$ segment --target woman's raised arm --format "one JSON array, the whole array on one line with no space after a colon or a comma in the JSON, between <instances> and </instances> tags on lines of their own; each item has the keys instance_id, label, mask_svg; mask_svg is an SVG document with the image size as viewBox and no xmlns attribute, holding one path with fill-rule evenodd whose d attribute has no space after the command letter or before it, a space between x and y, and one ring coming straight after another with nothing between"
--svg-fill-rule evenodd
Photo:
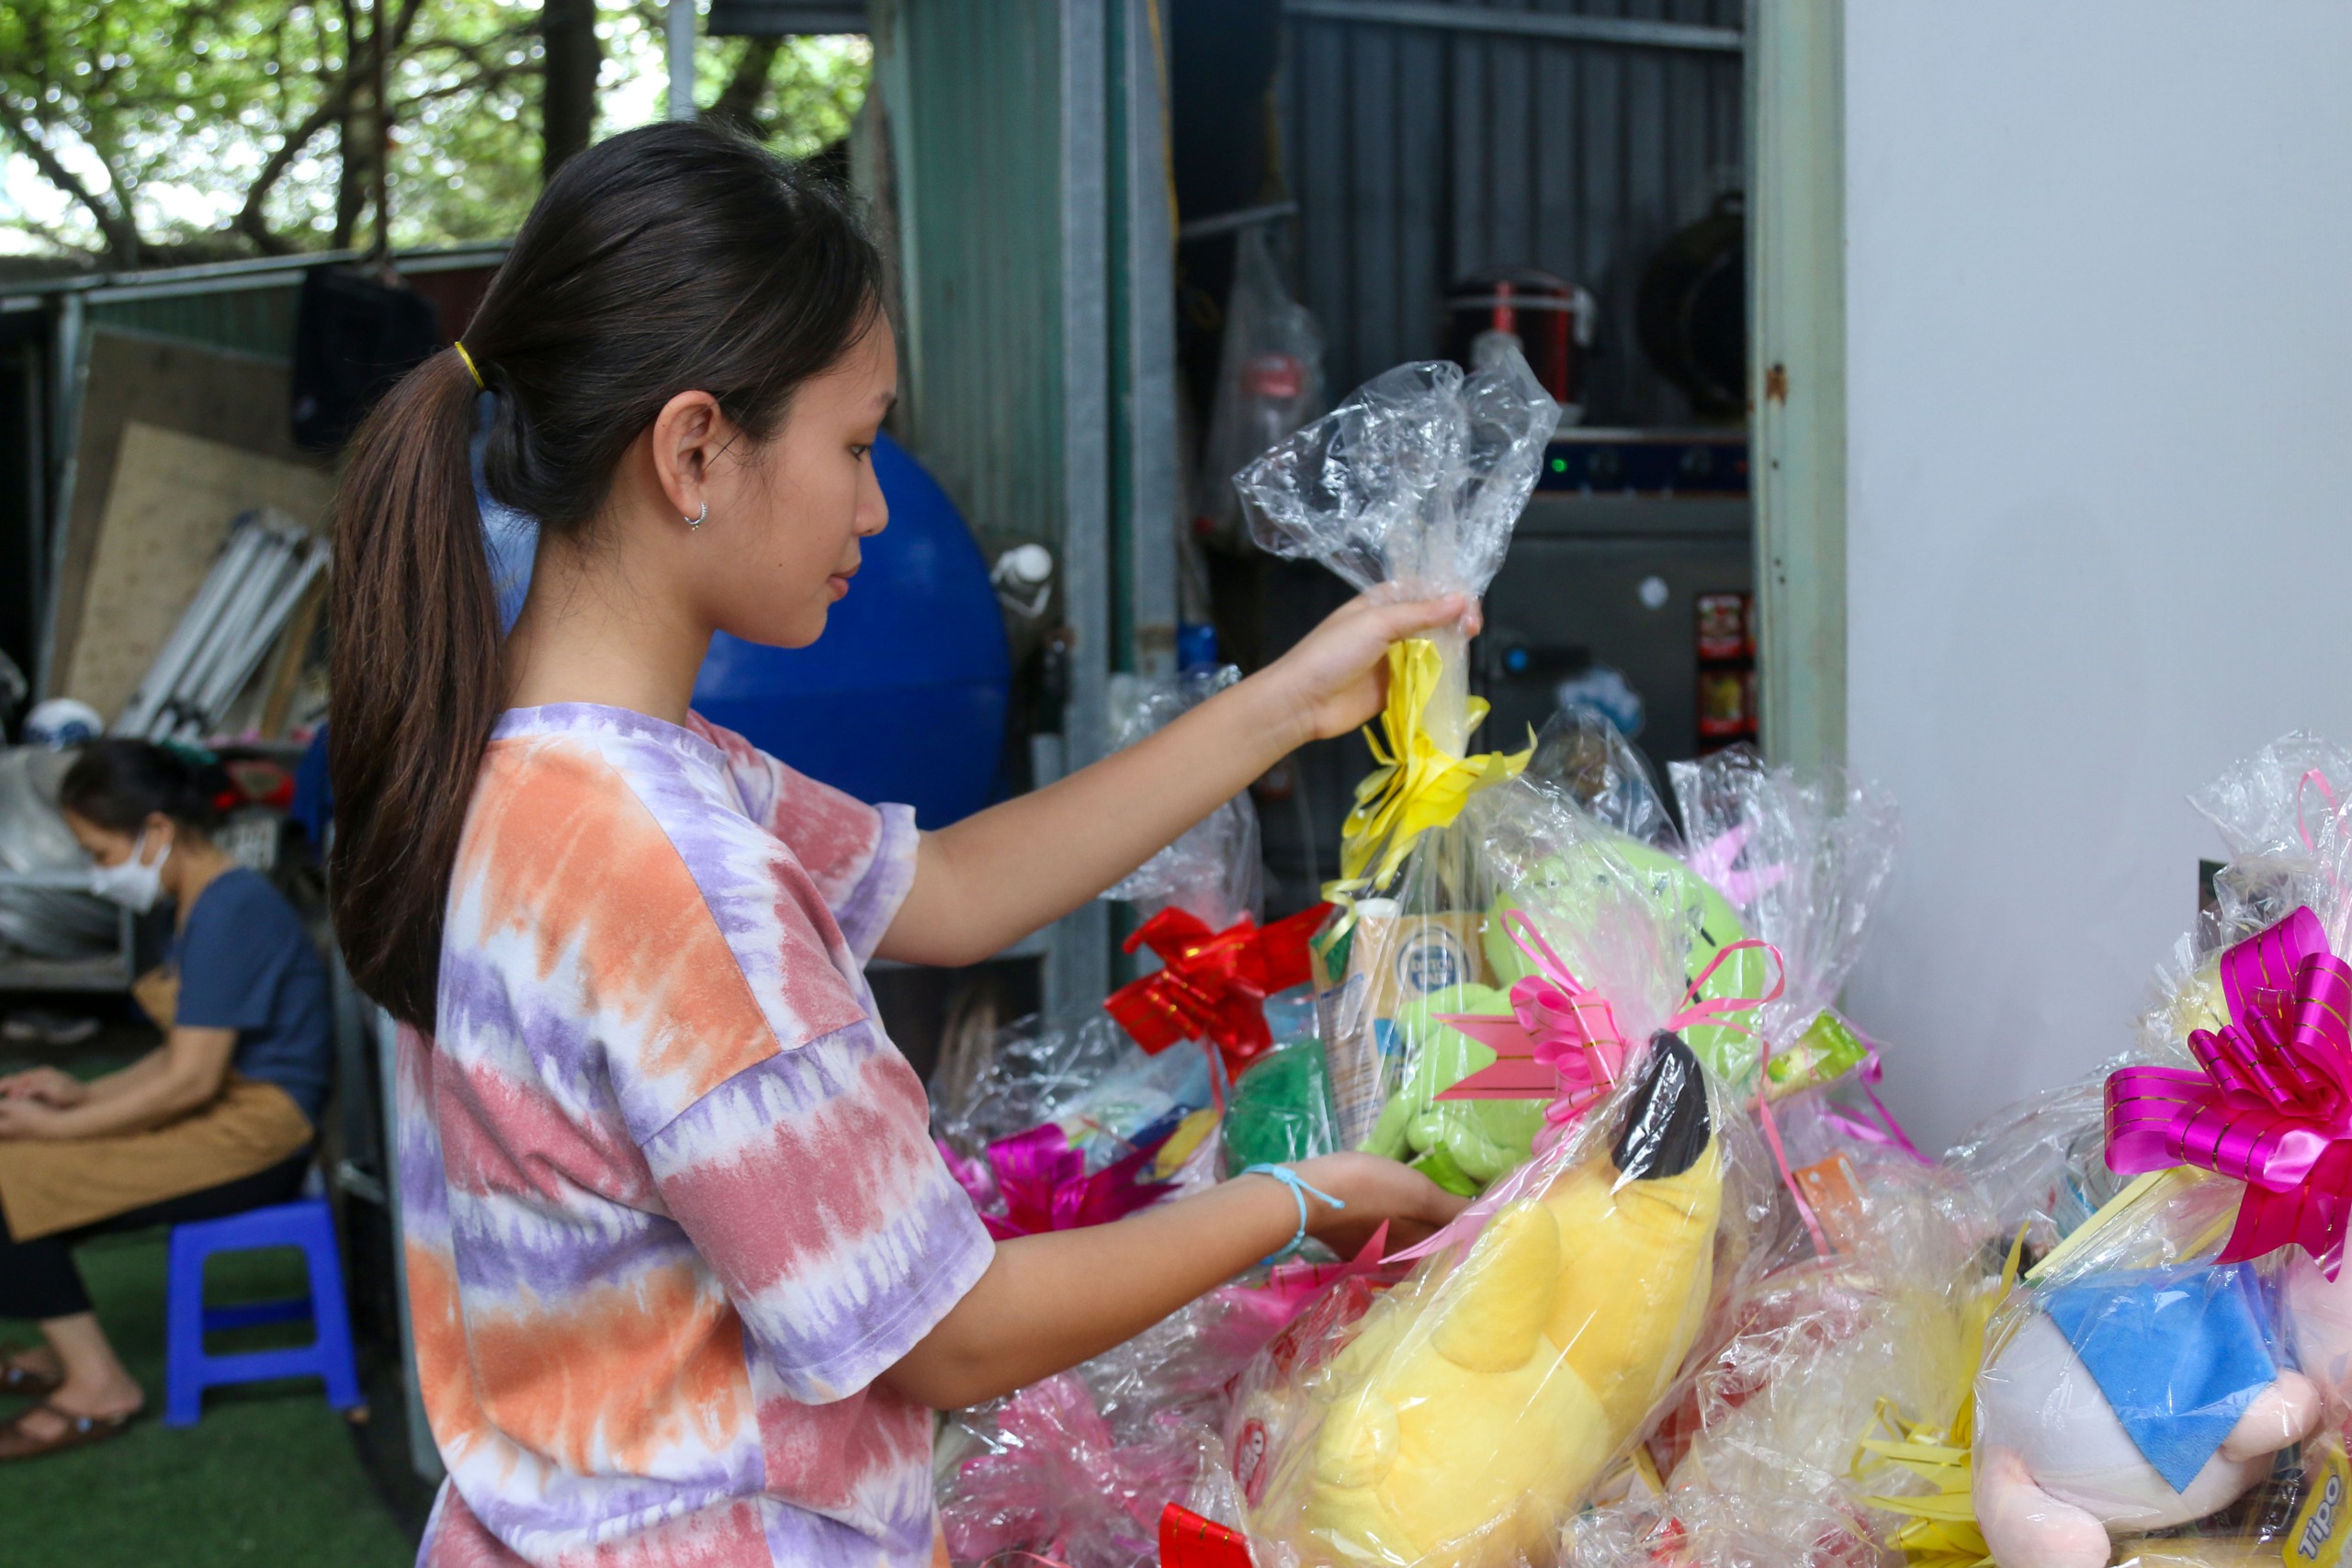
<instances>
[{"instance_id":1,"label":"woman's raised arm","mask_svg":"<svg viewBox=\"0 0 2352 1568\"><path fill-rule=\"evenodd\" d=\"M1385 652L1391 642L1458 621L1476 622L1476 607L1458 593L1434 599L1381 604L1361 596L1338 610L1281 659L1143 739L1065 778L922 837L913 886L878 949L881 956L919 964L956 966L978 962L1062 917L1108 888L1306 741L1343 734L1374 716L1384 698Z\"/></svg>"}]
</instances>

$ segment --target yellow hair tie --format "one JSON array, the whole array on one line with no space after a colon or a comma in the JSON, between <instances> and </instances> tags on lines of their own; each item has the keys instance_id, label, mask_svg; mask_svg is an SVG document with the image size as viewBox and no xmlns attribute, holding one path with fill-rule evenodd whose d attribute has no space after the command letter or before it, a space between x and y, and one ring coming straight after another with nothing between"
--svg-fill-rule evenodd
<instances>
[{"instance_id":1,"label":"yellow hair tie","mask_svg":"<svg viewBox=\"0 0 2352 1568\"><path fill-rule=\"evenodd\" d=\"M473 359L460 340L452 344L479 389L486 390L486 385Z\"/></svg>"}]
</instances>

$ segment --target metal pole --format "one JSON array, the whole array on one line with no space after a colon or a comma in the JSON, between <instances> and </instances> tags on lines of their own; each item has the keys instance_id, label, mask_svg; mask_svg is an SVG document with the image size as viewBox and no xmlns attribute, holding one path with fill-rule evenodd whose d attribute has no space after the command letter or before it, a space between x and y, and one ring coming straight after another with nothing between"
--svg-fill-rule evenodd
<instances>
[{"instance_id":1,"label":"metal pole","mask_svg":"<svg viewBox=\"0 0 2352 1568\"><path fill-rule=\"evenodd\" d=\"M1847 739L1847 408L1845 319L1844 0L1751 0L1749 28L1756 45L1748 60L1749 170L1747 228L1757 605L1763 744L1773 761L1812 768L1843 760Z\"/></svg>"},{"instance_id":2,"label":"metal pole","mask_svg":"<svg viewBox=\"0 0 2352 1568\"><path fill-rule=\"evenodd\" d=\"M680 120L695 118L695 52L697 27L696 0L667 0L666 18L666 47L668 72L667 118Z\"/></svg>"},{"instance_id":3,"label":"metal pole","mask_svg":"<svg viewBox=\"0 0 2352 1568\"><path fill-rule=\"evenodd\" d=\"M1178 542L1183 488L1179 461L1174 193L1171 186L1159 0L1122 0L1124 59L1117 62L1123 89L1125 145L1114 153L1125 161L1125 296L1128 384L1113 404L1124 408L1128 423L1127 600L1131 612L1129 669L1145 677L1176 673Z\"/></svg>"},{"instance_id":4,"label":"metal pole","mask_svg":"<svg viewBox=\"0 0 2352 1568\"><path fill-rule=\"evenodd\" d=\"M1059 0L1060 243L1061 474L1063 540L1061 584L1067 620L1072 635L1069 701L1064 718L1065 765L1072 772L1102 757L1108 749L1107 688L1111 660L1109 299L1108 290L1107 6L1114 0ZM1094 1005L1110 987L1110 942L1106 906L1092 900L1053 927L1044 984L1048 1016L1066 1016Z\"/></svg>"}]
</instances>

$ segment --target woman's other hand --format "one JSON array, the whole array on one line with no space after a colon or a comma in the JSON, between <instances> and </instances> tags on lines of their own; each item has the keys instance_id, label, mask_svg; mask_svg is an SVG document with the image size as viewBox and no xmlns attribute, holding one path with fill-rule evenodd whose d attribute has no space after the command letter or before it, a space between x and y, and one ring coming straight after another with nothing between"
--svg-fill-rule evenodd
<instances>
[{"instance_id":1,"label":"woman's other hand","mask_svg":"<svg viewBox=\"0 0 2352 1568\"><path fill-rule=\"evenodd\" d=\"M61 1113L56 1108L27 1097L0 1098L0 1140L30 1140L50 1138L58 1135Z\"/></svg>"},{"instance_id":2,"label":"woman's other hand","mask_svg":"<svg viewBox=\"0 0 2352 1568\"><path fill-rule=\"evenodd\" d=\"M1296 743L1342 735L1374 717L1385 700L1385 653L1393 642L1459 623L1467 636L1479 628L1478 606L1468 595L1457 592L1430 599L1382 604L1361 594L1328 616L1315 630L1251 679L1267 683L1269 695L1278 695L1297 724Z\"/></svg>"},{"instance_id":3,"label":"woman's other hand","mask_svg":"<svg viewBox=\"0 0 2352 1568\"><path fill-rule=\"evenodd\" d=\"M1340 1200L1347 1207L1338 1210L1309 1201L1308 1233L1344 1258L1353 1257L1384 1222L1388 1225L1387 1247L1390 1251L1422 1241L1467 1208L1467 1200L1446 1191L1419 1173L1393 1160L1367 1153L1347 1152L1304 1160L1294 1168L1307 1184Z\"/></svg>"},{"instance_id":4,"label":"woman's other hand","mask_svg":"<svg viewBox=\"0 0 2352 1568\"><path fill-rule=\"evenodd\" d=\"M0 1101L14 1100L32 1100L50 1107L65 1108L83 1103L89 1096L86 1084L52 1066L40 1066L0 1077Z\"/></svg>"}]
</instances>

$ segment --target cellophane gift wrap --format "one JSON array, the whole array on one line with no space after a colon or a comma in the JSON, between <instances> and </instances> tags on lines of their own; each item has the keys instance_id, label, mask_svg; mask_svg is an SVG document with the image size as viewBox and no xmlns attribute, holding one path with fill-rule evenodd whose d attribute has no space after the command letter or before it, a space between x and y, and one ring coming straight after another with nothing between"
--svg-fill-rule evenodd
<instances>
[{"instance_id":1,"label":"cellophane gift wrap","mask_svg":"<svg viewBox=\"0 0 2352 1568\"><path fill-rule=\"evenodd\" d=\"M1769 956L1729 893L1747 887L1742 853L1747 834L1684 841L1639 753L1604 716L1571 706L1544 723L1530 769L1535 777L1565 790L1610 832L1559 852L1535 873L1541 882L1573 887L1596 874L1586 862L1602 845L1622 870L1633 872L1672 937L1683 975L1702 1001L1758 1001L1781 981L1781 964ZM1740 1089L1760 1055L1754 1021L1700 1021L1684 1031L1684 1038L1713 1074ZM1510 888L1498 888L1487 922L1487 958L1503 988L1526 973L1530 961L1510 938Z\"/></svg>"},{"instance_id":2,"label":"cellophane gift wrap","mask_svg":"<svg viewBox=\"0 0 2352 1568\"><path fill-rule=\"evenodd\" d=\"M934 1465L944 1529L954 1562L980 1563L1026 1552L1069 1568L1125 1568L1155 1562L1156 1531L1170 1504L1238 1532L1243 1522L1239 1489L1222 1439L1238 1375L1277 1336L1299 1333L1295 1320L1326 1314L1328 1302L1357 1300L1403 1276L1408 1266L1380 1262L1385 1230L1352 1261L1332 1264L1289 1262L1256 1269L1188 1304L1136 1337L1066 1372L949 1418Z\"/></svg>"},{"instance_id":3,"label":"cellophane gift wrap","mask_svg":"<svg viewBox=\"0 0 2352 1568\"><path fill-rule=\"evenodd\" d=\"M1977 1381L1973 1482L1974 1523L2003 1568L2100 1568L2109 1562L2335 1562L2345 1537L2343 1434L2352 1357L2352 1280L2341 1273L2346 1221L2352 1211L2352 976L2342 956L2352 919L2352 841L2337 792L2352 773L2352 756L2299 734L2234 766L2199 798L2233 855L2214 880L2215 905L2160 973L2163 998L2143 1021L2138 1058L2106 1077L2105 1162L2127 1185L2040 1262L1994 1321Z\"/></svg>"},{"instance_id":4,"label":"cellophane gift wrap","mask_svg":"<svg viewBox=\"0 0 2352 1568\"><path fill-rule=\"evenodd\" d=\"M1544 974L1523 989L1552 998L1530 1018L1536 1049L1522 1059L1552 1073L1556 1088L1535 1156L1505 1175L1464 1216L1418 1249L1413 1274L1384 1294L1338 1292L1250 1367L1227 1430L1261 1568L1283 1564L1496 1564L1555 1561L1563 1522L1621 1462L1670 1394L1717 1297L1743 1277L1772 1204L1763 1150L1730 1094L1668 1026L1688 1016L1693 1000L1673 940L1634 874L1600 848L1592 862L1610 886L1579 887L1574 909L1555 911L1555 889L1517 880L1551 849L1595 830L1566 802L1521 783L1474 810L1488 864L1516 894L1514 928L1542 957Z\"/></svg>"},{"instance_id":5,"label":"cellophane gift wrap","mask_svg":"<svg viewBox=\"0 0 2352 1568\"><path fill-rule=\"evenodd\" d=\"M1883 1506L1878 1494L1922 1490L1905 1474L1859 1467L1860 1443L1901 1410L1951 1412L1966 1394L1998 1276L1986 1270L1987 1213L1968 1182L1951 1170L1906 1163L1878 1172L1842 1217L1837 1251L1794 1262L1746 1283L1733 1294L1715 1338L1668 1418L1652 1434L1645 1454L1660 1484L1581 1516L1569 1533L1577 1568L1632 1568L1670 1544L1669 1558L1714 1568L1736 1562L1755 1535L1781 1529L1786 1568L1860 1568L1894 1556L1908 1517Z\"/></svg>"},{"instance_id":6,"label":"cellophane gift wrap","mask_svg":"<svg viewBox=\"0 0 2352 1568\"><path fill-rule=\"evenodd\" d=\"M1193 1047L1179 1031L1161 1031L1142 1043L1114 1011L1098 1005L1074 1016L952 1030L930 1082L934 1134L986 1222L1001 1236L1100 1223L1216 1178L1216 1117L1229 1054ZM1246 792L1233 797L1103 896L1132 903L1143 932L1223 931L1251 926L1263 882L1257 818ZM1153 732L1239 678L1227 668L1164 680L1121 677L1113 694L1113 737L1123 747ZM1243 1030L1266 1028L1261 995L1238 992L1218 1001ZM1302 934L1297 990L1305 997Z\"/></svg>"},{"instance_id":7,"label":"cellophane gift wrap","mask_svg":"<svg viewBox=\"0 0 2352 1568\"><path fill-rule=\"evenodd\" d=\"M1227 1163L1232 1168L1332 1152L1339 1146L1319 1048L1310 1061L1296 1046L1314 1038L1308 942L1323 913L1319 908L1261 927L1262 873L1258 820L1247 793L1238 794L1103 896L1130 902L1139 919L1125 946L1145 972L1105 999L1104 1009L1145 1054L1160 1055L1182 1047L1205 1054L1223 1138L1238 1138L1250 1157ZM1122 746L1157 729L1239 678L1228 668L1162 681L1117 674L1112 681L1113 739Z\"/></svg>"},{"instance_id":8,"label":"cellophane gift wrap","mask_svg":"<svg viewBox=\"0 0 2352 1568\"><path fill-rule=\"evenodd\" d=\"M1883 788L1834 767L1806 773L1766 765L1754 750L1741 745L1669 767L1686 830L1686 859L1732 905L1746 936L1760 939L1778 953L1784 983L1779 995L1758 1006L1752 1033L1725 1041L1721 1053L1726 1077L1744 1087L1760 1052L1769 1045L1768 1089L1775 1098L1835 1080L1865 1066L1868 1045L1832 1006L1860 953L1866 924L1893 866L1900 833L1894 803Z\"/></svg>"},{"instance_id":9,"label":"cellophane gift wrap","mask_svg":"<svg viewBox=\"0 0 2352 1568\"><path fill-rule=\"evenodd\" d=\"M1492 890L1475 834L1458 823L1466 802L1523 768L1528 753L1469 750L1487 704L1469 695L1464 631L1456 625L1392 648L1386 708L1368 732L1375 759L1347 822L1339 878L1326 890L1336 908L1316 940L1320 1027L1340 1135L1351 1147L1372 1138L1384 1106L1405 1080L1437 1076L1415 1064L1430 1055L1456 1062L1464 1044L1431 1021L1437 1013L1483 1010L1499 1000L1484 939ZM1501 563L1512 527L1531 493L1560 412L1515 353L1471 376L1446 361L1401 366L1365 384L1335 410L1263 454L1236 477L1260 545L1281 556L1318 560L1358 589L1403 599L1483 591ZM1466 1193L1503 1172L1532 1134L1526 1108L1503 1104L1457 1107L1427 1139L1419 1162L1440 1182Z\"/></svg>"}]
</instances>

